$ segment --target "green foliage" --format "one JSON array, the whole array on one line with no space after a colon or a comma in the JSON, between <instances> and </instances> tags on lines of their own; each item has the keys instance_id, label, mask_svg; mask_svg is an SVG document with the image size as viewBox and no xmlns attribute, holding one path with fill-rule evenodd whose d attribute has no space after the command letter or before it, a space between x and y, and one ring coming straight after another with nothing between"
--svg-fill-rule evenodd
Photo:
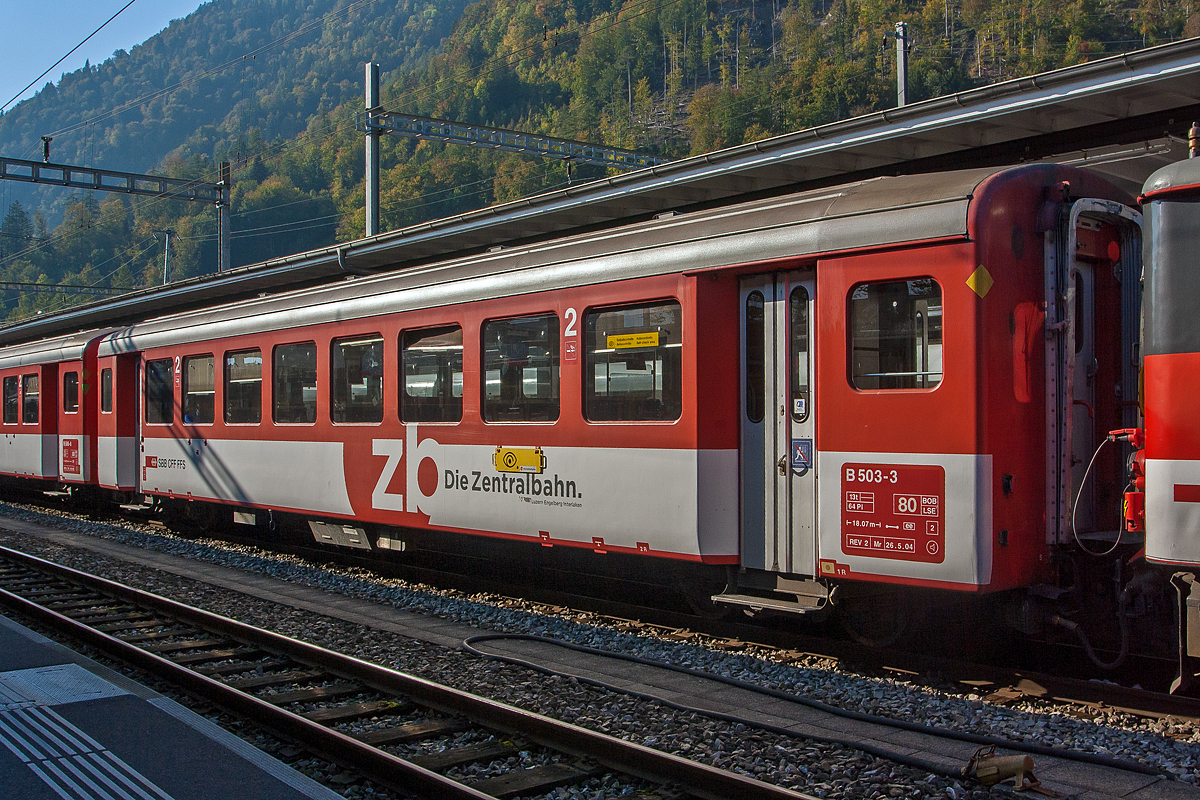
<instances>
[{"instance_id":1,"label":"green foliage","mask_svg":"<svg viewBox=\"0 0 1200 800\"><path fill-rule=\"evenodd\" d=\"M352 0L216 0L137 48L71 74L0 117L0 153L31 157L44 133L55 133L53 160L213 181L220 160L233 163L233 264L255 263L363 234L363 141L352 122L362 103L362 62L376 59L385 69L384 108L636 149L676 159L894 106L895 99L894 23L905 20L915 44L910 56L910 99L920 100L1200 33L1187 0L736 0L452 0L376 2L343 16ZM62 196L61 190L38 190L32 210L11 203L0 229L0 276L8 280L145 286L162 280L162 230L171 230L171 273L178 280L215 269L217 220L213 207L147 198ZM381 150L383 227L391 230L603 176L601 168L576 167L523 155L384 137ZM23 316L80 298L9 294L1 314ZM241 57L332 13L324 26L247 59ZM208 75L212 67L232 61L236 65Z\"/></svg>"}]
</instances>

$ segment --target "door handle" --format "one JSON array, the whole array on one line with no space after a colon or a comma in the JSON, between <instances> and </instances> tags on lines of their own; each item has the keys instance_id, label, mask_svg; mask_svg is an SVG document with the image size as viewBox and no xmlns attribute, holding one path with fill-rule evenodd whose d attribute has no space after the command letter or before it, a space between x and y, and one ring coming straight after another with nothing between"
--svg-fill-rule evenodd
<instances>
[{"instance_id":1,"label":"door handle","mask_svg":"<svg viewBox=\"0 0 1200 800\"><path fill-rule=\"evenodd\" d=\"M786 454L780 458L777 464L777 467L781 476L787 476L788 457Z\"/></svg>"}]
</instances>

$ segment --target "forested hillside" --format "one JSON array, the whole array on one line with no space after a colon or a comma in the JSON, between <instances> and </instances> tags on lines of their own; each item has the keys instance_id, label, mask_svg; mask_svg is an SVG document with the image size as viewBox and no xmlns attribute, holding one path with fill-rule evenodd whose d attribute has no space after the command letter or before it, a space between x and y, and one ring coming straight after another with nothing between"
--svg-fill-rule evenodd
<instances>
[{"instance_id":1,"label":"forested hillside","mask_svg":"<svg viewBox=\"0 0 1200 800\"><path fill-rule=\"evenodd\" d=\"M894 105L894 54L886 33L905 20L914 39L909 95L924 98L1200 33L1188 0L929 0L923 3L874 0L561 0L482 0L463 9L463 0L393 0L216 0L133 51L71 75L0 117L0 154L33 157L41 134L54 134L54 160L214 180L214 163L234 162L233 259L239 265L362 235L363 145L352 118L362 105L362 61L376 59L386 74L383 105L392 110L500 126L678 156L699 153ZM173 278L215 270L215 212L209 207L115 195L67 196L49 188L8 209L0 229L0 276L5 280L133 286L162 281L162 245L153 232L170 228ZM383 140L383 227L392 228L542 191L566 182L565 165L527 157L396 138ZM62 298L9 293L0 316L21 317L63 302ZM577 168L576 180L600 173Z\"/></svg>"}]
</instances>

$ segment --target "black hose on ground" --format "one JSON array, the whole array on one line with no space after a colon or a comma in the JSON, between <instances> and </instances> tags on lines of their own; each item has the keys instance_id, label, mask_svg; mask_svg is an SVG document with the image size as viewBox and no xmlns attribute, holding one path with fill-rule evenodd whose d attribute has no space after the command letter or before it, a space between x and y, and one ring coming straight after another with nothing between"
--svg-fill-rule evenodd
<instances>
[{"instance_id":1,"label":"black hose on ground","mask_svg":"<svg viewBox=\"0 0 1200 800\"><path fill-rule=\"evenodd\" d=\"M636 656L607 651L532 634L480 634L466 639L460 644L463 650L472 654L535 670L544 674L572 678L586 684L646 700L654 701L677 710L690 712L733 723L739 723L781 735L805 738L853 748L877 757L948 777L963 778L963 771L853 740L802 733L728 714L692 707L648 693L629 690L599 680L563 673L524 659L481 651L474 645L489 641L531 641L554 645L576 651L645 665L711 680L778 699L785 700L841 717L985 746L990 745L1010 750L1109 767L1137 773L1174 779L1172 775L1152 766L1113 757L951 730L844 709L819 701L708 672Z\"/></svg>"}]
</instances>

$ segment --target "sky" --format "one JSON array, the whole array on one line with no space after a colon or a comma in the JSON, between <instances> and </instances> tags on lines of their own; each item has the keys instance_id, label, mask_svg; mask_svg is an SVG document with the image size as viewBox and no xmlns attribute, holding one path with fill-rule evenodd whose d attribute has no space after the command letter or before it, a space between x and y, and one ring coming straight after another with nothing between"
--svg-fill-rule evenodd
<instances>
[{"instance_id":1,"label":"sky","mask_svg":"<svg viewBox=\"0 0 1200 800\"><path fill-rule=\"evenodd\" d=\"M0 52L0 105L5 103L125 5L129 0L0 0L0 17L6 34ZM39 91L48 81L58 82L62 75L80 69L88 59L94 65L108 59L116 49L128 50L167 27L171 20L185 17L203 4L201 0L137 0L89 41L20 96L24 99Z\"/></svg>"}]
</instances>

